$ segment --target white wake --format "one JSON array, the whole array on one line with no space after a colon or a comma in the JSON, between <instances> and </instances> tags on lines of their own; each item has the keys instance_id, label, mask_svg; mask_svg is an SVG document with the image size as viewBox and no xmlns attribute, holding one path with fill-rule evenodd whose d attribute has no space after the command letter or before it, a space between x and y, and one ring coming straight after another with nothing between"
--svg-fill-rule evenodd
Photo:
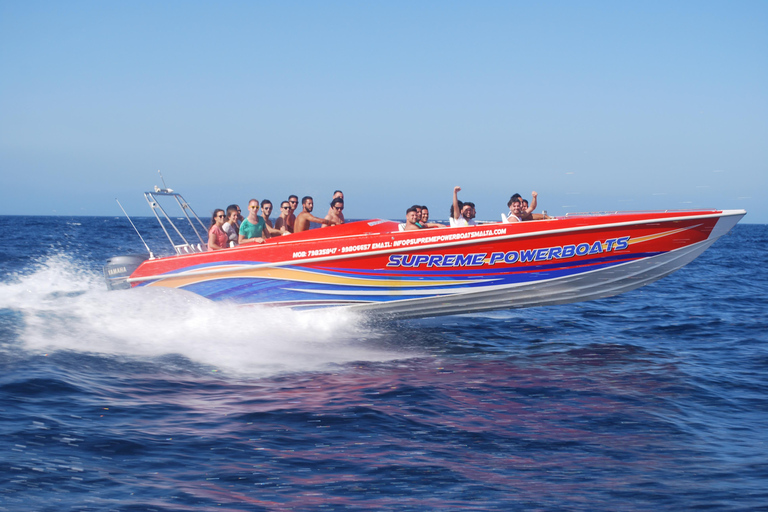
<instances>
[{"instance_id":1,"label":"white wake","mask_svg":"<svg viewBox=\"0 0 768 512\"><path fill-rule=\"evenodd\" d=\"M263 376L287 372L314 371L353 361L383 361L415 356L376 348L377 332L363 323L361 318L348 312L330 310L302 312L281 309L241 307L228 303L212 302L190 293L172 289L146 288L121 291L107 291L101 275L81 268L65 256L57 255L42 261L32 273L7 280L0 285L0 308L18 311L24 317L18 340L24 350L43 352L62 350L150 359L173 354L181 355L194 362L225 372Z\"/></svg>"}]
</instances>

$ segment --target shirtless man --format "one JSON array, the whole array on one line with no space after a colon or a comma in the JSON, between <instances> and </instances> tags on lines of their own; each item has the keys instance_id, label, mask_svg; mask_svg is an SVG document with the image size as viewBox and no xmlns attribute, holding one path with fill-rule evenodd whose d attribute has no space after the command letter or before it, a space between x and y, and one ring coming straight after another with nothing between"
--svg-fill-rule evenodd
<instances>
[{"instance_id":1,"label":"shirtless man","mask_svg":"<svg viewBox=\"0 0 768 512\"><path fill-rule=\"evenodd\" d=\"M288 234L292 232L289 229L287 222L289 216L292 212L289 201L283 201L281 204L280 216L276 219L274 225L275 229L280 230L284 234Z\"/></svg>"},{"instance_id":2,"label":"shirtless man","mask_svg":"<svg viewBox=\"0 0 768 512\"><path fill-rule=\"evenodd\" d=\"M266 225L264 219L258 216L259 208L259 202L255 199L249 200L249 215L243 221L240 226L239 233L239 244L250 243L264 243L266 238L270 236L265 228Z\"/></svg>"},{"instance_id":3,"label":"shirtless man","mask_svg":"<svg viewBox=\"0 0 768 512\"><path fill-rule=\"evenodd\" d=\"M313 198L309 196L305 196L302 200L302 204L303 210L296 218L294 226L294 233L298 233L309 229L311 222L322 224L331 224L331 221L313 216L311 213L313 209Z\"/></svg>"},{"instance_id":4,"label":"shirtless man","mask_svg":"<svg viewBox=\"0 0 768 512\"><path fill-rule=\"evenodd\" d=\"M262 217L265 223L265 228L270 236L278 236L284 234L281 230L274 227L272 222L270 218L269 218L272 212L273 206L270 200L266 199L262 201L261 206Z\"/></svg>"},{"instance_id":5,"label":"shirtless man","mask_svg":"<svg viewBox=\"0 0 768 512\"><path fill-rule=\"evenodd\" d=\"M417 230L422 228L418 221L418 210L415 206L411 206L413 207L408 208L406 214L406 222L403 231L413 230Z\"/></svg>"},{"instance_id":6,"label":"shirtless man","mask_svg":"<svg viewBox=\"0 0 768 512\"><path fill-rule=\"evenodd\" d=\"M454 189L453 198L452 219L451 226L465 226L476 225L474 218L476 214L473 203L463 203L458 200L458 193L461 189L458 185Z\"/></svg>"},{"instance_id":7,"label":"shirtless man","mask_svg":"<svg viewBox=\"0 0 768 512\"><path fill-rule=\"evenodd\" d=\"M331 204L326 218L329 216L336 216L336 213L338 213L338 217L342 221L338 224L342 224L345 220L343 213L334 211L333 201L340 198L343 203L344 197L343 192L339 190L335 190L333 195Z\"/></svg>"},{"instance_id":8,"label":"shirtless man","mask_svg":"<svg viewBox=\"0 0 768 512\"><path fill-rule=\"evenodd\" d=\"M291 211L288 217L287 223L286 227L289 232L294 232L294 226L296 218L295 213L296 208L297 210L298 204L298 196L294 195L290 195L288 201L291 208Z\"/></svg>"},{"instance_id":9,"label":"shirtless man","mask_svg":"<svg viewBox=\"0 0 768 512\"><path fill-rule=\"evenodd\" d=\"M344 203L342 198L334 198L331 203L331 208L330 212L325 218L333 223L329 225L338 225L344 223L343 211L344 207ZM329 226L324 224L322 227L324 228Z\"/></svg>"}]
</instances>

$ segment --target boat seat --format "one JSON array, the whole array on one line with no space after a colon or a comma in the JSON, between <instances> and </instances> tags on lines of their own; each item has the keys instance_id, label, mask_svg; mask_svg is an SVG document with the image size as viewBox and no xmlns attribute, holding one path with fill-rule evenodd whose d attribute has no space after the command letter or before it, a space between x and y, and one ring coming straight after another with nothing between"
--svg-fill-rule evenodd
<instances>
[{"instance_id":1,"label":"boat seat","mask_svg":"<svg viewBox=\"0 0 768 512\"><path fill-rule=\"evenodd\" d=\"M406 223L401 223L399 224L398 225L398 230L401 231L405 231L405 229Z\"/></svg>"}]
</instances>

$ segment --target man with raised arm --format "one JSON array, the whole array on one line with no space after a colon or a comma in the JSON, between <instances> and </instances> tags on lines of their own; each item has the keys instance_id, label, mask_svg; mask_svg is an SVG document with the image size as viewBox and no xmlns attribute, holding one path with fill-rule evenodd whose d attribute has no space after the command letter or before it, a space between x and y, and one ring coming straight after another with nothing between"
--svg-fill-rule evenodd
<instances>
[{"instance_id":1,"label":"man with raised arm","mask_svg":"<svg viewBox=\"0 0 768 512\"><path fill-rule=\"evenodd\" d=\"M545 214L531 213L536 209L537 205L537 192L533 190L532 195L532 201L529 207L528 200L520 198L522 211L523 213L522 220L527 221L532 220L536 220L551 219L551 217Z\"/></svg>"},{"instance_id":2,"label":"man with raised arm","mask_svg":"<svg viewBox=\"0 0 768 512\"><path fill-rule=\"evenodd\" d=\"M310 196L305 196L302 200L302 211L296 218L294 226L294 233L298 233L305 230L309 230L311 222L322 224L332 224L332 222L326 219L316 217L311 214L313 210L313 198Z\"/></svg>"},{"instance_id":3,"label":"man with raised arm","mask_svg":"<svg viewBox=\"0 0 768 512\"><path fill-rule=\"evenodd\" d=\"M248 215L243 221L240 226L239 233L239 244L250 243L264 243L266 238L270 237L265 228L266 226L264 219L258 215L259 209L259 202L255 199L251 199L248 206L249 210Z\"/></svg>"},{"instance_id":4,"label":"man with raised arm","mask_svg":"<svg viewBox=\"0 0 768 512\"><path fill-rule=\"evenodd\" d=\"M453 193L453 202L451 222L451 226L454 227L476 225L474 218L475 214L474 205L473 203L463 203L458 200L458 193L462 187L456 186Z\"/></svg>"}]
</instances>

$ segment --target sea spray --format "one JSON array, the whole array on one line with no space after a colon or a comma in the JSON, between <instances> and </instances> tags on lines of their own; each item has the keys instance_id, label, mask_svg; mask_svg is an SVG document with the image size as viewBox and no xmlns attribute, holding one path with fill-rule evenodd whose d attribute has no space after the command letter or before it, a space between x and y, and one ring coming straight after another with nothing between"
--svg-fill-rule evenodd
<instances>
[{"instance_id":1,"label":"sea spray","mask_svg":"<svg viewBox=\"0 0 768 512\"><path fill-rule=\"evenodd\" d=\"M217 371L256 376L264 376L301 371L314 371L353 361L384 361L414 355L377 347L375 341L380 333L354 314L340 310L296 311L275 308L245 307L225 302L213 302L183 290L162 288L147 288L107 292L101 274L82 268L65 256L55 255L43 259L32 272L0 285L0 309L20 312L23 318L16 345L24 350L40 352L69 351L140 358L157 358L170 355L179 355L197 365L201 364Z\"/></svg>"}]
</instances>

